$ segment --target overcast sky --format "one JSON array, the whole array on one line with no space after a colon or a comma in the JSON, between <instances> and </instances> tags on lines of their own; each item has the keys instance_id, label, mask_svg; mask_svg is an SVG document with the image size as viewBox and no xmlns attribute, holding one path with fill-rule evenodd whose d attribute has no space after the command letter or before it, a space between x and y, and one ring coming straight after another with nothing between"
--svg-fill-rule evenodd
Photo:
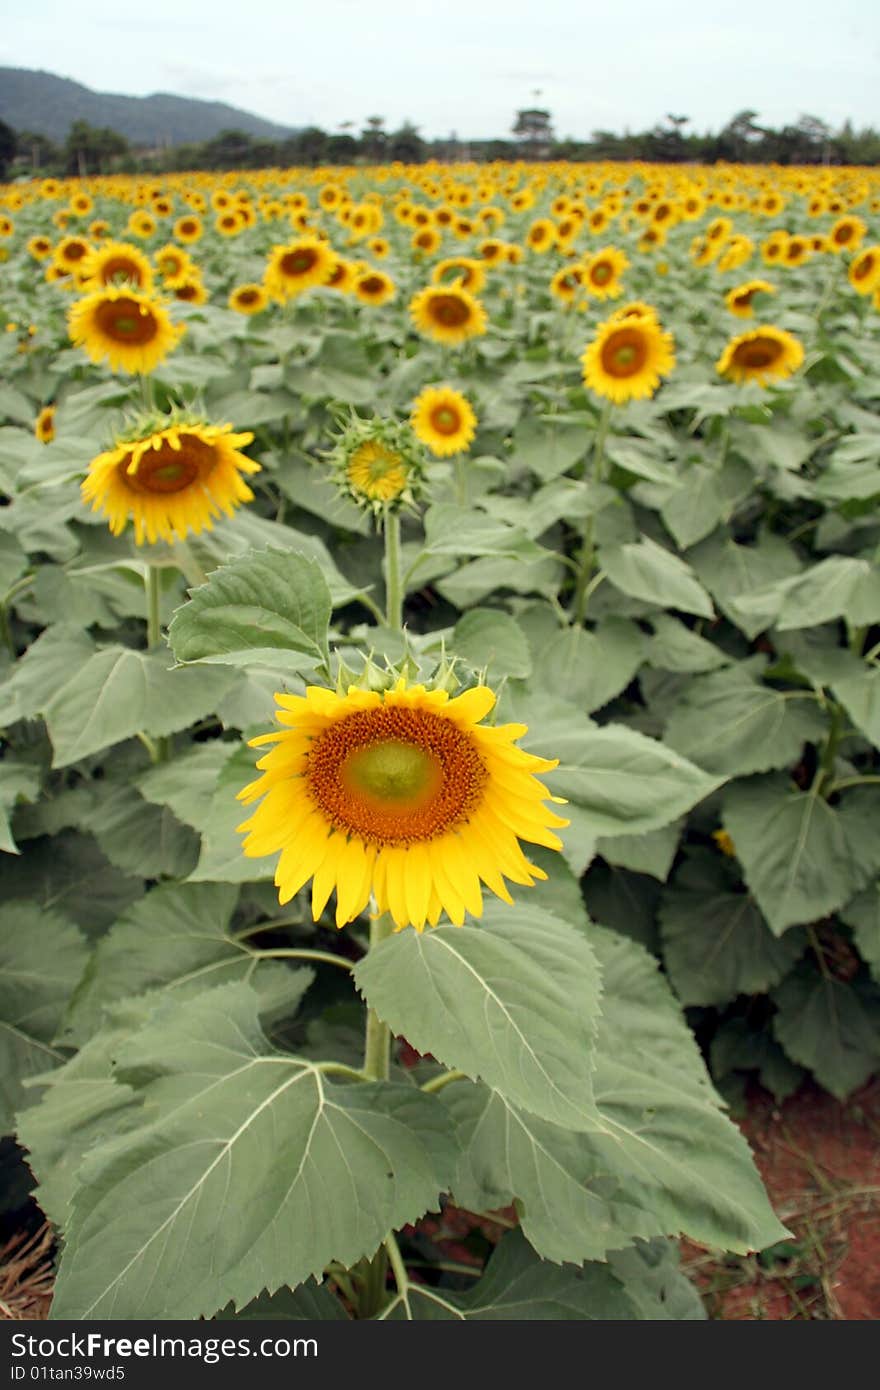
<instances>
[{"instance_id":1,"label":"overcast sky","mask_svg":"<svg viewBox=\"0 0 880 1390\"><path fill-rule=\"evenodd\" d=\"M316 124L332 132L349 120L359 131L368 115L382 115L389 130L410 118L425 136L505 137L518 107L538 104L551 110L557 136L587 137L593 129L644 129L670 111L690 117L696 130L717 129L737 111L750 106L768 124L786 123L809 111L837 126L848 117L857 125L880 125L880 0L737 0L737 4L699 6L695 0L418 0L155 0L119 9L103 0L10 0L0 32L0 65L40 69L75 79L98 91L140 95L161 91L231 103L285 125Z\"/></svg>"}]
</instances>

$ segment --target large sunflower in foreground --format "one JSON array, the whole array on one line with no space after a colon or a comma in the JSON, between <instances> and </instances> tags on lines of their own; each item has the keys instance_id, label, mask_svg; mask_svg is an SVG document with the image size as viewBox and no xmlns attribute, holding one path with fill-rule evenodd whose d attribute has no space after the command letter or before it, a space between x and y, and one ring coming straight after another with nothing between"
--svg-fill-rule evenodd
<instances>
[{"instance_id":1,"label":"large sunflower in foreground","mask_svg":"<svg viewBox=\"0 0 880 1390\"><path fill-rule=\"evenodd\" d=\"M475 413L464 394L450 387L425 387L414 402L411 417L411 422L415 435L437 457L451 456L468 448L474 437L477 421Z\"/></svg>"},{"instance_id":2,"label":"large sunflower in foreground","mask_svg":"<svg viewBox=\"0 0 880 1390\"><path fill-rule=\"evenodd\" d=\"M283 904L312 879L312 917L317 920L335 889L337 927L355 919L374 897L379 912L389 911L397 928L435 926L444 911L455 925L483 912L481 883L506 902L513 902L505 880L528 886L547 875L525 858L519 840L561 849L555 829L568 824L544 804L552 798L535 774L551 770L557 764L524 752L514 743L527 729L519 723L486 728L480 722L496 704L493 692L483 685L450 699L448 693L401 681L383 693L350 687L346 696L312 685L303 696L278 694L276 717L285 728L254 739L251 746L276 745L256 764L263 774L238 794L245 803L264 800L238 830L245 832L244 854L257 858L281 851L274 878Z\"/></svg>"},{"instance_id":3,"label":"large sunflower in foreground","mask_svg":"<svg viewBox=\"0 0 880 1390\"><path fill-rule=\"evenodd\" d=\"M595 337L581 357L584 383L599 395L617 403L650 397L659 386L661 377L670 374L675 364L673 340L653 316L646 315L609 320L599 325Z\"/></svg>"},{"instance_id":4,"label":"large sunflower in foreground","mask_svg":"<svg viewBox=\"0 0 880 1390\"><path fill-rule=\"evenodd\" d=\"M788 332L768 325L735 336L726 346L716 365L718 373L740 383L755 382L763 386L770 378L782 379L791 375L803 363L804 351L800 342Z\"/></svg>"},{"instance_id":5,"label":"large sunflower in foreground","mask_svg":"<svg viewBox=\"0 0 880 1390\"><path fill-rule=\"evenodd\" d=\"M472 337L485 334L487 325L487 314L479 301L459 283L446 286L431 285L416 293L410 302L409 309L416 328L422 335L448 345L457 345Z\"/></svg>"},{"instance_id":6,"label":"large sunflower in foreground","mask_svg":"<svg viewBox=\"0 0 880 1390\"><path fill-rule=\"evenodd\" d=\"M68 322L71 341L78 346L82 346L93 362L107 361L111 369L146 374L152 371L176 345L184 330L183 326L175 326L161 302L126 287L107 286L76 302L69 311Z\"/></svg>"},{"instance_id":7,"label":"large sunflower in foreground","mask_svg":"<svg viewBox=\"0 0 880 1390\"><path fill-rule=\"evenodd\" d=\"M121 534L129 518L134 522L136 544L183 541L188 534L210 529L221 514L231 515L236 507L254 497L241 475L258 473L261 466L238 451L254 439L251 432L233 433L231 425L178 421L160 429L153 429L134 438L118 439L114 447L92 459L82 486L83 500L106 515L112 534Z\"/></svg>"}]
</instances>

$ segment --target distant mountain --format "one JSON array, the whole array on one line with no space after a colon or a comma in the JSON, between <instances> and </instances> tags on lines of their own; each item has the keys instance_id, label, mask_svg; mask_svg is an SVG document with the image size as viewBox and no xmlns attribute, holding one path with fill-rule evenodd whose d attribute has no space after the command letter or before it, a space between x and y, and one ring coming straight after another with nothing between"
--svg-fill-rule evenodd
<instances>
[{"instance_id":1,"label":"distant mountain","mask_svg":"<svg viewBox=\"0 0 880 1390\"><path fill-rule=\"evenodd\" d=\"M76 82L44 71L0 67L0 119L16 130L32 131L63 142L73 121L83 120L95 127L109 127L126 137L133 145L145 147L207 141L225 129L237 129L257 138L279 139L291 133L291 127L283 127L225 103L197 100L164 93L141 97L96 92Z\"/></svg>"}]
</instances>

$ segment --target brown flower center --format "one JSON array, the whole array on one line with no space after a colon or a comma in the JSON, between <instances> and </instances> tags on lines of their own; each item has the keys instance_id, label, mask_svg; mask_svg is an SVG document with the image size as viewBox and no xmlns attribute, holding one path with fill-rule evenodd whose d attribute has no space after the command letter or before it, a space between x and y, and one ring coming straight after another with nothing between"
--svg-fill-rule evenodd
<instances>
[{"instance_id":1,"label":"brown flower center","mask_svg":"<svg viewBox=\"0 0 880 1390\"><path fill-rule=\"evenodd\" d=\"M430 301L430 315L443 326L452 328L460 327L468 323L471 316L468 304L458 296L450 293L434 295Z\"/></svg>"},{"instance_id":2,"label":"brown flower center","mask_svg":"<svg viewBox=\"0 0 880 1390\"><path fill-rule=\"evenodd\" d=\"M308 273L316 264L318 257L317 251L313 248L298 248L284 255L281 259L279 268L284 275L295 277Z\"/></svg>"},{"instance_id":3,"label":"brown flower center","mask_svg":"<svg viewBox=\"0 0 880 1390\"><path fill-rule=\"evenodd\" d=\"M124 297L99 304L95 312L95 320L98 327L103 334L114 341L128 344L141 345L151 342L158 334L158 322L151 311L134 300Z\"/></svg>"},{"instance_id":4,"label":"brown flower center","mask_svg":"<svg viewBox=\"0 0 880 1390\"><path fill-rule=\"evenodd\" d=\"M450 405L445 404L435 408L430 417L433 428L443 435L452 435L460 428L461 420L458 411Z\"/></svg>"},{"instance_id":5,"label":"brown flower center","mask_svg":"<svg viewBox=\"0 0 880 1390\"><path fill-rule=\"evenodd\" d=\"M647 343L642 333L630 327L621 327L609 336L601 350L601 361L603 369L608 375L620 379L624 379L636 374L644 365L648 354Z\"/></svg>"},{"instance_id":6,"label":"brown flower center","mask_svg":"<svg viewBox=\"0 0 880 1390\"><path fill-rule=\"evenodd\" d=\"M392 705L350 714L318 735L307 756L305 776L310 794L325 817L341 832L357 834L372 845L403 844L430 840L468 819L480 803L488 772L472 739L450 720L429 712Z\"/></svg>"},{"instance_id":7,"label":"brown flower center","mask_svg":"<svg viewBox=\"0 0 880 1390\"><path fill-rule=\"evenodd\" d=\"M733 354L733 363L746 369L759 370L772 366L782 354L782 347L772 339L766 338L759 338L738 345Z\"/></svg>"},{"instance_id":8,"label":"brown flower center","mask_svg":"<svg viewBox=\"0 0 880 1390\"><path fill-rule=\"evenodd\" d=\"M176 449L167 441L163 441L159 448L147 450L142 456L136 472L128 473L124 462L121 468L121 476L129 489L137 493L172 494L185 490L199 477L208 477L216 463L215 449L196 435L180 434L180 449Z\"/></svg>"}]
</instances>

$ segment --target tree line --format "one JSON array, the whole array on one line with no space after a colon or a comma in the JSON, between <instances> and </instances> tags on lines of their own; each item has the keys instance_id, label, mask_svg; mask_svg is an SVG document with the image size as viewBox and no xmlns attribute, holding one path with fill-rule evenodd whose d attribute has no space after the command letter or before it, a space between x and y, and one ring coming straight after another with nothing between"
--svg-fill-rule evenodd
<instances>
[{"instance_id":1,"label":"tree line","mask_svg":"<svg viewBox=\"0 0 880 1390\"><path fill-rule=\"evenodd\" d=\"M204 170L252 169L309 165L470 160L610 160L682 163L744 162L749 163L880 165L880 132L870 127L857 130L848 121L837 131L816 115L802 115L796 123L775 128L761 123L755 110L743 109L716 133L693 131L689 116L670 113L647 131L622 133L597 129L585 140L555 135L550 112L535 108L518 111L509 137L489 140L425 139L410 121L389 132L382 117L370 116L357 134L350 123L333 133L311 125L278 140L255 137L239 130L224 130L205 142L138 149L116 131L75 121L62 145L37 132L15 131L0 120L0 178Z\"/></svg>"}]
</instances>

